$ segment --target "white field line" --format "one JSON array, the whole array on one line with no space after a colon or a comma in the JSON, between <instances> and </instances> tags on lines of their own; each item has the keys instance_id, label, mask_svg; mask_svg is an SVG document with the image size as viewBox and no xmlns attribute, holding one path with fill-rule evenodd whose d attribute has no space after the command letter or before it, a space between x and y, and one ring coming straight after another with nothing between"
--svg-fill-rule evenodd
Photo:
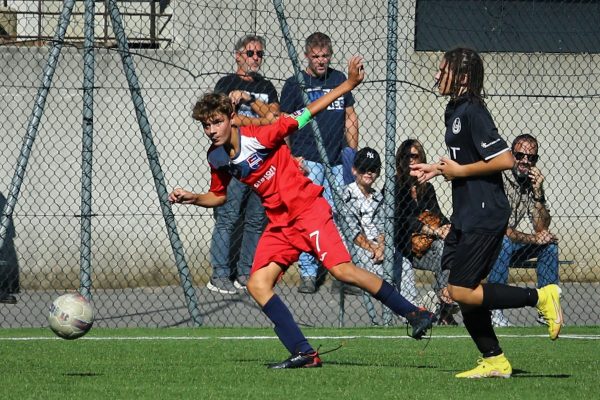
<instances>
[{"instance_id":1,"label":"white field line","mask_svg":"<svg viewBox=\"0 0 600 400\"><path fill-rule=\"evenodd\" d=\"M160 341L169 340L196 341L216 339L221 340L277 340L277 336L217 336L213 337L207 336L190 337L176 336L139 336L125 337L121 336L111 337L101 337L87 336L77 340L106 341ZM396 340L401 339L413 339L405 335L397 336L359 335L349 335L345 336L308 336L307 339L319 339L323 340L327 339L336 340L361 339L388 340L392 339ZM32 337L0 337L0 341L33 341L56 340L64 340L57 337L46 336ZM600 335L590 334L584 335L572 334L560 335L560 339L585 340L600 340ZM548 338L548 335L496 335L502 338L524 339L529 338ZM469 335L438 335L430 337L432 339L470 339Z\"/></svg>"}]
</instances>

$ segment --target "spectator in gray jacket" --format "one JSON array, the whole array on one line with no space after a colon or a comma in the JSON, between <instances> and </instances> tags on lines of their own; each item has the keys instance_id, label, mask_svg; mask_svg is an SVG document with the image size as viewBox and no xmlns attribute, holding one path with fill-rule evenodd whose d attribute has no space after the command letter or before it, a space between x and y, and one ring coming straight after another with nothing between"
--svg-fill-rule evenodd
<instances>
[{"instance_id":1,"label":"spectator in gray jacket","mask_svg":"<svg viewBox=\"0 0 600 400\"><path fill-rule=\"evenodd\" d=\"M384 227L385 205L382 193L372 187L379 176L381 168L381 162L379 154L373 148L365 147L357 152L353 163L352 172L356 180L344 188L343 196L344 202L344 214L349 230L349 239L353 241L348 245L354 247L353 255L355 263L386 280L392 282L392 277L385 273L383 268L384 254ZM368 293L363 292L363 301L373 325L380 325L371 297ZM383 324L390 322L383 320Z\"/></svg>"}]
</instances>

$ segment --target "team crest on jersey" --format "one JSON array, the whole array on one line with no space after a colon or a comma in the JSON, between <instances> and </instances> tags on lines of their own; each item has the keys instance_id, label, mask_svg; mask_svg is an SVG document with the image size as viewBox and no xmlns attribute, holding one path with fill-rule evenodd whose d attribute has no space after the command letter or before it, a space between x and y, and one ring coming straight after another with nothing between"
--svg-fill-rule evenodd
<instances>
[{"instance_id":1,"label":"team crest on jersey","mask_svg":"<svg viewBox=\"0 0 600 400\"><path fill-rule=\"evenodd\" d=\"M292 117L299 117L304 112L305 108L303 108L301 109L296 111L288 115L284 114L285 116Z\"/></svg>"},{"instance_id":2,"label":"team crest on jersey","mask_svg":"<svg viewBox=\"0 0 600 400\"><path fill-rule=\"evenodd\" d=\"M452 125L452 131L454 134L458 134L461 130L461 122L460 118L457 117L454 121Z\"/></svg>"},{"instance_id":3,"label":"team crest on jersey","mask_svg":"<svg viewBox=\"0 0 600 400\"><path fill-rule=\"evenodd\" d=\"M263 161L263 159L256 153L252 153L246 160L251 170L255 170L259 168Z\"/></svg>"}]
</instances>

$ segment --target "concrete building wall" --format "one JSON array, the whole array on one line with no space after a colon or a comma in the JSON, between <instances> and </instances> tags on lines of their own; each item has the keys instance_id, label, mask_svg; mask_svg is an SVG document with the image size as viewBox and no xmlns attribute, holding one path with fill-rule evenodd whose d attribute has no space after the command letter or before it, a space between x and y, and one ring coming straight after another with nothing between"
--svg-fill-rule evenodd
<instances>
[{"instance_id":1,"label":"concrete building wall","mask_svg":"<svg viewBox=\"0 0 600 400\"><path fill-rule=\"evenodd\" d=\"M527 131L537 136L541 143L540 167L546 172L546 193L554 216L553 229L561 239L561 257L577 261L567 277L589 279L589 273L598 263L598 160L599 104L598 55L510 54L484 54L489 107L502 135L510 142L517 134ZM208 143L190 114L195 100L223 74L234 70L233 42L245 33L256 32L267 37L267 54L262 72L280 89L293 71L271 1L261 1L248 5L235 3L220 7L218 2L172 2L172 21L166 32L174 39L168 47L157 50L134 50L134 59L167 188L185 187L198 192L208 189L208 169L204 158ZM96 287L147 286L176 282L178 278L147 159L118 52L114 49L97 49L95 76L93 210L93 263ZM22 282L25 287L76 286L79 266L79 223L81 159L82 50L65 45L55 74L15 211L16 245L20 257ZM361 133L360 146L370 145L385 154L386 3L346 2L344 9L330 4L308 9L314 2L286 2L286 14L301 63L303 38L317 29L328 33L334 41L334 67L345 70L345 60L352 54L362 54L366 59L367 80L355 93ZM446 153L443 141L443 112L446 101L430 92L441 53L416 53L412 49L414 3L408 2L399 12L396 146L407 137L417 137L425 143L430 161ZM31 115L48 54L48 47L2 46L0 78L1 158L0 190L7 194ZM192 273L198 281L206 280L208 249L213 220L211 210L176 205L176 220ZM449 184L439 181L435 182L443 208L450 214Z\"/></svg>"}]
</instances>

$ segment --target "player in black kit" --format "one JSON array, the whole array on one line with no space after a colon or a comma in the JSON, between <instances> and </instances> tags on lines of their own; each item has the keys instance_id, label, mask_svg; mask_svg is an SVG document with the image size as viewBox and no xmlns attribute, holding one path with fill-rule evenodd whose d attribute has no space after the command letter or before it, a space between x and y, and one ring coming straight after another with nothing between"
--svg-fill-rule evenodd
<instances>
[{"instance_id":1,"label":"player in black kit","mask_svg":"<svg viewBox=\"0 0 600 400\"><path fill-rule=\"evenodd\" d=\"M482 355L476 368L457 374L457 378L511 377L512 367L503 353L493 329L490 310L536 306L548 323L550 339L554 340L558 337L563 321L560 303L560 288L556 285L549 285L539 289L522 288L500 284L481 283L489 273L499 253L511 208L504 192L501 171L512 168L514 161L508 145L499 134L483 99L484 95L483 84L484 73L483 62L476 51L464 48L456 48L444 54L435 77L439 94L451 97L445 112L445 139L450 155L433 164L416 164L411 166L411 172L421 183L439 175L452 182L453 213L451 219L451 227L445 241L442 263L443 268L450 270L448 290L451 296L460 305L465 326Z\"/></svg>"}]
</instances>

